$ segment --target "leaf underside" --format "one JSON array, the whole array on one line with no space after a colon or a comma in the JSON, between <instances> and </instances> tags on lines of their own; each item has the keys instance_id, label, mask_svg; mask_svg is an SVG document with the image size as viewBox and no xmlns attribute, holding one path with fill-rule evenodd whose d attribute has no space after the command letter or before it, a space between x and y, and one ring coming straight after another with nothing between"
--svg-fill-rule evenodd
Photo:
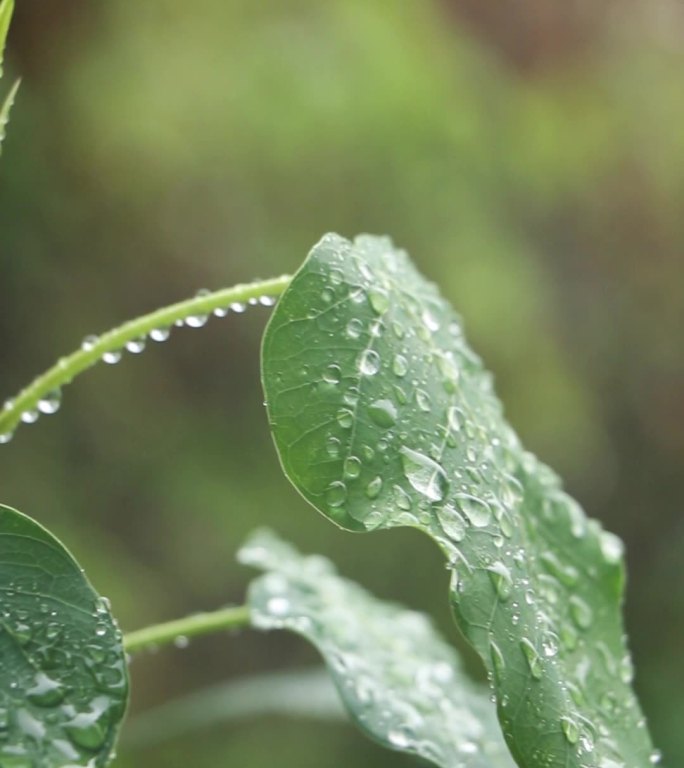
<instances>
[{"instance_id":1,"label":"leaf underside","mask_svg":"<svg viewBox=\"0 0 684 768\"><path fill-rule=\"evenodd\" d=\"M386 747L419 756L445 768L512 768L514 764L501 735L487 688L473 684L462 671L455 650L440 637L425 616L396 605L380 601L354 583L338 576L328 559L317 556L304 557L268 532L257 532L240 551L239 560L268 572L251 583L248 600L254 626L261 629L288 629L309 639L323 655L345 707L359 727Z\"/></svg>"},{"instance_id":2,"label":"leaf underside","mask_svg":"<svg viewBox=\"0 0 684 768\"><path fill-rule=\"evenodd\" d=\"M59 541L34 521L13 509L0 505L0 765L4 768L63 768L75 766L106 766L111 758L119 726L125 711L128 693L127 668L120 635L105 601L97 595L77 563Z\"/></svg>"},{"instance_id":3,"label":"leaf underside","mask_svg":"<svg viewBox=\"0 0 684 768\"><path fill-rule=\"evenodd\" d=\"M499 719L515 761L522 767L633 768L649 766L653 747L631 685L632 667L623 632L620 608L624 585L621 541L585 516L578 504L563 491L558 476L523 448L505 419L489 374L465 341L459 316L388 238L361 236L353 242L328 234L313 250L279 302L266 330L262 351L262 375L271 427L285 473L309 502L340 527L354 532L408 525L428 533L442 549L451 570L450 599L457 625L484 661L496 693Z\"/></svg>"}]
</instances>

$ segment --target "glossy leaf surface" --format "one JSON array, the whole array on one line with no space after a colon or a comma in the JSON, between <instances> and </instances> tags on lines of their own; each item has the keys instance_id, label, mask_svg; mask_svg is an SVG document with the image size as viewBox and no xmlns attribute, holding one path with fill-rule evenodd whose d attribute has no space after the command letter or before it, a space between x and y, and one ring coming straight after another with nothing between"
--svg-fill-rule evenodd
<instances>
[{"instance_id":1,"label":"glossy leaf surface","mask_svg":"<svg viewBox=\"0 0 684 768\"><path fill-rule=\"evenodd\" d=\"M262 374L271 426L284 471L306 499L337 525L353 532L410 525L427 533L439 544L452 571L450 597L457 624L481 657L495 686L500 721L515 760L526 768L558 766L584 768L634 768L651 765L652 747L640 708L631 689L632 669L619 610L625 585L621 541L587 518L577 503L563 491L558 476L524 449L506 421L492 387L492 378L465 341L461 321L437 290L388 239L363 236L352 242L329 234L315 247L281 299L267 328L262 349Z\"/></svg>"},{"instance_id":2,"label":"glossy leaf surface","mask_svg":"<svg viewBox=\"0 0 684 768\"><path fill-rule=\"evenodd\" d=\"M262 629L289 629L309 639L323 655L340 695L354 721L371 737L392 749L417 755L445 768L510 768L514 765L496 722L495 710L484 687L473 684L462 671L455 650L441 638L424 615L378 600L354 583L340 577L327 559L317 556L304 557L271 534L259 532L240 550L240 561L268 572L250 586L249 597L253 625Z\"/></svg>"},{"instance_id":3,"label":"glossy leaf surface","mask_svg":"<svg viewBox=\"0 0 684 768\"><path fill-rule=\"evenodd\" d=\"M61 768L80 766L97 767L107 765L111 758L119 726L124 714L128 695L128 678L120 633L113 620L107 602L94 591L80 567L59 541L34 521L9 507L0 506L0 765L4 768Z\"/></svg>"}]
</instances>

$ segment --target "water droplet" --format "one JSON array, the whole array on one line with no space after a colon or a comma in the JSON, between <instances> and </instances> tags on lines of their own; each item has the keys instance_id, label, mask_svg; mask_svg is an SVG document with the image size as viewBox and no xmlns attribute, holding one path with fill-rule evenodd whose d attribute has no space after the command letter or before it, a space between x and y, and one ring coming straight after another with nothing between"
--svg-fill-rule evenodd
<instances>
[{"instance_id":1,"label":"water droplet","mask_svg":"<svg viewBox=\"0 0 684 768\"><path fill-rule=\"evenodd\" d=\"M626 684L632 684L634 677L634 670L631 658L629 654L625 654L620 661L619 666L619 675L621 680Z\"/></svg>"},{"instance_id":2,"label":"water droplet","mask_svg":"<svg viewBox=\"0 0 684 768\"><path fill-rule=\"evenodd\" d=\"M13 436L13 432L8 432L0 434L0 444L6 444L10 442Z\"/></svg>"},{"instance_id":3,"label":"water droplet","mask_svg":"<svg viewBox=\"0 0 684 768\"><path fill-rule=\"evenodd\" d=\"M272 296L267 295L263 295L257 298L260 305L266 307L270 307L274 306L276 302L276 298Z\"/></svg>"},{"instance_id":4,"label":"water droplet","mask_svg":"<svg viewBox=\"0 0 684 768\"><path fill-rule=\"evenodd\" d=\"M352 456L345 459L343 472L345 477L349 479L355 479L359 477L362 465L361 461L356 456Z\"/></svg>"},{"instance_id":5,"label":"water droplet","mask_svg":"<svg viewBox=\"0 0 684 768\"><path fill-rule=\"evenodd\" d=\"M503 562L497 561L487 568L491 580L494 585L498 596L501 601L507 601L510 597L512 589L513 583L512 577L510 571Z\"/></svg>"},{"instance_id":6,"label":"water droplet","mask_svg":"<svg viewBox=\"0 0 684 768\"><path fill-rule=\"evenodd\" d=\"M349 322L346 327L346 334L348 338L356 340L360 337L363 331L363 325L361 321L357 318L352 318Z\"/></svg>"},{"instance_id":7,"label":"water droplet","mask_svg":"<svg viewBox=\"0 0 684 768\"><path fill-rule=\"evenodd\" d=\"M593 613L589 605L581 598L577 595L572 595L569 600L570 608L570 612L573 619L578 628L586 630L590 627L593 620Z\"/></svg>"},{"instance_id":8,"label":"water droplet","mask_svg":"<svg viewBox=\"0 0 684 768\"><path fill-rule=\"evenodd\" d=\"M456 494L454 498L458 506L474 527L485 527L491 522L491 509L488 503L478 497L468 494Z\"/></svg>"},{"instance_id":9,"label":"water droplet","mask_svg":"<svg viewBox=\"0 0 684 768\"><path fill-rule=\"evenodd\" d=\"M659 749L654 749L651 753L649 757L649 761L652 765L656 765L660 763L662 759L662 753Z\"/></svg>"},{"instance_id":10,"label":"water droplet","mask_svg":"<svg viewBox=\"0 0 684 768\"><path fill-rule=\"evenodd\" d=\"M243 313L247 310L247 305L243 302L234 302L230 304L230 311L239 314Z\"/></svg>"},{"instance_id":11,"label":"water droplet","mask_svg":"<svg viewBox=\"0 0 684 768\"><path fill-rule=\"evenodd\" d=\"M465 424L466 419L462 410L456 406L452 406L448 409L447 416L449 429L455 432L457 432L461 430Z\"/></svg>"},{"instance_id":12,"label":"water droplet","mask_svg":"<svg viewBox=\"0 0 684 768\"><path fill-rule=\"evenodd\" d=\"M372 308L378 315L382 315L388 310L390 302L389 295L384 289L378 288L372 288L369 292L368 297Z\"/></svg>"},{"instance_id":13,"label":"water droplet","mask_svg":"<svg viewBox=\"0 0 684 768\"><path fill-rule=\"evenodd\" d=\"M326 441L326 450L329 456L336 459L339 455L341 450L341 442L337 437L333 436L329 436Z\"/></svg>"},{"instance_id":14,"label":"water droplet","mask_svg":"<svg viewBox=\"0 0 684 768\"><path fill-rule=\"evenodd\" d=\"M85 337L82 342L81 347L82 351L89 351L94 348L99 341L99 337L92 334Z\"/></svg>"},{"instance_id":15,"label":"water droplet","mask_svg":"<svg viewBox=\"0 0 684 768\"><path fill-rule=\"evenodd\" d=\"M120 350L112 350L103 353L102 358L103 362L110 365L117 364L121 359L122 355Z\"/></svg>"},{"instance_id":16,"label":"water droplet","mask_svg":"<svg viewBox=\"0 0 684 768\"><path fill-rule=\"evenodd\" d=\"M562 731L568 743L573 745L578 742L580 735L580 728L577 722L572 718L568 716L563 716L560 720Z\"/></svg>"},{"instance_id":17,"label":"water droplet","mask_svg":"<svg viewBox=\"0 0 684 768\"><path fill-rule=\"evenodd\" d=\"M340 382L342 375L340 365L332 364L328 365L324 371L323 376L324 381L330 384L336 385Z\"/></svg>"},{"instance_id":18,"label":"water droplet","mask_svg":"<svg viewBox=\"0 0 684 768\"><path fill-rule=\"evenodd\" d=\"M544 551L540 557L541 561L545 565L549 572L567 586L573 586L577 583L579 576L578 570L570 564L565 564L560 561L556 554L550 551Z\"/></svg>"},{"instance_id":19,"label":"water droplet","mask_svg":"<svg viewBox=\"0 0 684 768\"><path fill-rule=\"evenodd\" d=\"M92 703L90 711L77 714L70 722L65 725L65 730L69 738L76 746L93 751L99 750L104 743L107 736L107 731L105 725L107 711L109 707L109 699L105 697L99 697Z\"/></svg>"},{"instance_id":20,"label":"water droplet","mask_svg":"<svg viewBox=\"0 0 684 768\"><path fill-rule=\"evenodd\" d=\"M431 409L431 404L429 395L425 391L421 389L416 389L415 396L416 402L420 410L424 412L429 412Z\"/></svg>"},{"instance_id":21,"label":"water droplet","mask_svg":"<svg viewBox=\"0 0 684 768\"><path fill-rule=\"evenodd\" d=\"M290 602L285 596L275 596L270 598L269 598L266 604L266 609L272 616L282 617L287 615L290 611Z\"/></svg>"},{"instance_id":22,"label":"water droplet","mask_svg":"<svg viewBox=\"0 0 684 768\"><path fill-rule=\"evenodd\" d=\"M506 666L504 656L495 641L490 639L489 646L490 650L490 654L496 675L500 679L504 673Z\"/></svg>"},{"instance_id":23,"label":"water droplet","mask_svg":"<svg viewBox=\"0 0 684 768\"><path fill-rule=\"evenodd\" d=\"M191 315L185 318L185 323L188 327L193 328L200 328L204 326L208 322L209 316L206 314L199 314L197 315Z\"/></svg>"},{"instance_id":24,"label":"water droplet","mask_svg":"<svg viewBox=\"0 0 684 768\"><path fill-rule=\"evenodd\" d=\"M388 732L388 739L394 747L400 750L404 750L410 746L412 742L405 730L401 729L393 729Z\"/></svg>"},{"instance_id":25,"label":"water droplet","mask_svg":"<svg viewBox=\"0 0 684 768\"><path fill-rule=\"evenodd\" d=\"M325 499L329 507L337 508L343 505L346 499L347 493L346 485L340 481L335 481L328 486L325 495Z\"/></svg>"},{"instance_id":26,"label":"water droplet","mask_svg":"<svg viewBox=\"0 0 684 768\"><path fill-rule=\"evenodd\" d=\"M351 428L353 424L353 413L348 409L339 409L336 415L336 419L338 423L342 428L347 429Z\"/></svg>"},{"instance_id":27,"label":"water droplet","mask_svg":"<svg viewBox=\"0 0 684 768\"><path fill-rule=\"evenodd\" d=\"M559 650L559 640L557 635L552 632L545 632L542 637L542 649L545 657L550 658L556 656Z\"/></svg>"},{"instance_id":28,"label":"water droplet","mask_svg":"<svg viewBox=\"0 0 684 768\"><path fill-rule=\"evenodd\" d=\"M36 422L39 417L39 411L35 409L30 409L25 411L21 415L21 421L26 424L31 424Z\"/></svg>"},{"instance_id":29,"label":"water droplet","mask_svg":"<svg viewBox=\"0 0 684 768\"><path fill-rule=\"evenodd\" d=\"M38 405L38 410L44 414L54 414L60 409L62 395L60 389L54 389L39 400Z\"/></svg>"},{"instance_id":30,"label":"water droplet","mask_svg":"<svg viewBox=\"0 0 684 768\"><path fill-rule=\"evenodd\" d=\"M138 338L130 340L126 342L125 347L127 351L133 354L139 354L143 352L145 348L146 342L145 337L138 337Z\"/></svg>"},{"instance_id":31,"label":"water droplet","mask_svg":"<svg viewBox=\"0 0 684 768\"><path fill-rule=\"evenodd\" d=\"M429 331L434 332L439 331L440 325L438 319L427 309L422 312L422 319L425 326Z\"/></svg>"},{"instance_id":32,"label":"water droplet","mask_svg":"<svg viewBox=\"0 0 684 768\"><path fill-rule=\"evenodd\" d=\"M371 419L379 426L386 428L392 427L396 423L397 417L397 409L394 403L388 399L381 399L375 401L369 405L368 410Z\"/></svg>"},{"instance_id":33,"label":"water droplet","mask_svg":"<svg viewBox=\"0 0 684 768\"><path fill-rule=\"evenodd\" d=\"M607 563L611 564L615 564L619 563L623 555L624 546L622 540L615 535L607 531L602 531L599 537L600 548L603 556Z\"/></svg>"},{"instance_id":34,"label":"water droplet","mask_svg":"<svg viewBox=\"0 0 684 768\"><path fill-rule=\"evenodd\" d=\"M394 356L393 362L392 369L395 375L399 377L403 377L407 374L408 370L408 362L406 358L400 354Z\"/></svg>"},{"instance_id":35,"label":"water droplet","mask_svg":"<svg viewBox=\"0 0 684 768\"><path fill-rule=\"evenodd\" d=\"M436 461L421 453L403 446L400 450L404 474L414 489L433 502L441 501L447 493L449 483L445 471Z\"/></svg>"},{"instance_id":36,"label":"water droplet","mask_svg":"<svg viewBox=\"0 0 684 768\"><path fill-rule=\"evenodd\" d=\"M63 686L57 681L51 678L42 672L38 672L35 677L33 686L26 691L27 698L33 703L42 707L52 707L57 705L63 700L65 693Z\"/></svg>"},{"instance_id":37,"label":"water droplet","mask_svg":"<svg viewBox=\"0 0 684 768\"><path fill-rule=\"evenodd\" d=\"M543 671L541 658L534 644L528 638L523 638L520 642L520 646L525 656L532 676L536 680L542 679Z\"/></svg>"},{"instance_id":38,"label":"water droplet","mask_svg":"<svg viewBox=\"0 0 684 768\"><path fill-rule=\"evenodd\" d=\"M398 484L393 487L395 502L398 508L404 511L409 511L411 508L411 500L409 496Z\"/></svg>"},{"instance_id":39,"label":"water droplet","mask_svg":"<svg viewBox=\"0 0 684 768\"><path fill-rule=\"evenodd\" d=\"M377 374L381 366L381 359L378 353L373 350L367 349L360 355L358 363L358 369L362 375L371 376Z\"/></svg>"},{"instance_id":40,"label":"water droplet","mask_svg":"<svg viewBox=\"0 0 684 768\"><path fill-rule=\"evenodd\" d=\"M449 538L457 542L461 541L465 537L467 525L466 522L459 512L451 504L446 504L437 510L437 516L441 526Z\"/></svg>"},{"instance_id":41,"label":"water droplet","mask_svg":"<svg viewBox=\"0 0 684 768\"><path fill-rule=\"evenodd\" d=\"M169 338L171 331L169 327L160 327L154 329L150 331L149 336L152 341L160 343L165 341Z\"/></svg>"},{"instance_id":42,"label":"water droplet","mask_svg":"<svg viewBox=\"0 0 684 768\"><path fill-rule=\"evenodd\" d=\"M377 476L372 480L370 481L366 488L366 496L370 499L374 499L378 497L382 488L383 482L381 476Z\"/></svg>"}]
</instances>

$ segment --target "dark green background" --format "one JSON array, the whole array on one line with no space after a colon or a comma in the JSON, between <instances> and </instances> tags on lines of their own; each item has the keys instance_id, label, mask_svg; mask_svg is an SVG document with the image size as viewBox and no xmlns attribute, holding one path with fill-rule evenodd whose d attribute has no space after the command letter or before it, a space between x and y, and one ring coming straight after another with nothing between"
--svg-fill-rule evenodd
<instances>
[{"instance_id":1,"label":"dark green background","mask_svg":"<svg viewBox=\"0 0 684 768\"><path fill-rule=\"evenodd\" d=\"M563 474L571 493L627 543L629 570L627 621L637 668L636 683L656 741L671 766L684 760L683 578L684 523L684 130L682 12L663 0L562 4L512 0L491 4L471 0L226 1L20 0L7 52L11 73L24 77L0 166L0 389L7 396L87 335L196 291L294 270L324 231L390 233L463 314L471 341L494 372L510 418L528 446ZM249 573L234 564L234 552L250 529L268 523L303 550L328 554L342 570L376 592L428 611L453 638L446 600L447 574L434 547L416 532L399 531L358 538L338 531L303 502L282 477L267 429L258 372L258 345L267 310L261 308L189 331L111 368L102 365L66 391L62 413L20 430L10 445L0 447L0 499L39 519L68 544L100 591L109 596L125 629L242 599ZM387 765L409 762L367 743L348 727L270 719L217 729L143 753L121 748L123 768L286 764L306 766ZM181 693L250 672L316 662L315 654L294 637L248 635L197 640L186 651L168 650L133 663L134 713Z\"/></svg>"}]
</instances>

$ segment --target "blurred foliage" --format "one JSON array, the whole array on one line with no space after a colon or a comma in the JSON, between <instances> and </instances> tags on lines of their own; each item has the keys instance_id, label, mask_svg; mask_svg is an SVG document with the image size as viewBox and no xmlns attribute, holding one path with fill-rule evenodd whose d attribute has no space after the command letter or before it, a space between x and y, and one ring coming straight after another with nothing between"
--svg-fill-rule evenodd
<instances>
[{"instance_id":1,"label":"blurred foliage","mask_svg":"<svg viewBox=\"0 0 684 768\"><path fill-rule=\"evenodd\" d=\"M636 683L656 741L672 766L684 760L684 656L684 583L679 575L684 544L684 131L682 11L675 2L570 3L540 14L537 0L503 1L499 12L484 13L475 0L278 2L160 0L155 3L22 0L10 35L7 68L24 79L0 164L0 387L7 396L88 334L195 291L294 270L323 231L389 233L441 287L465 318L471 342L497 374L498 390L525 442L563 475L589 512L626 539L630 571L627 620L637 667ZM266 309L178 332L170 342L111 368L101 366L66 391L61 414L22 431L2 450L1 499L36 517L68 543L127 628L242 599L248 575L234 563L235 548L253 526L268 524L306 551L320 551L372 591L428 611L457 643L447 610L447 580L428 541L407 530L354 538L337 530L307 507L283 478L268 434L258 374L258 344ZM194 766L270 764L275 744L292 764L334 766L354 760L382 766L398 761L339 726L271 721L222 729L145 753L121 749L120 766L185 766L191 748ZM295 638L244 636L197 640L187 651L169 651L133 663L134 710L241 674L314 662L315 655Z\"/></svg>"}]
</instances>

